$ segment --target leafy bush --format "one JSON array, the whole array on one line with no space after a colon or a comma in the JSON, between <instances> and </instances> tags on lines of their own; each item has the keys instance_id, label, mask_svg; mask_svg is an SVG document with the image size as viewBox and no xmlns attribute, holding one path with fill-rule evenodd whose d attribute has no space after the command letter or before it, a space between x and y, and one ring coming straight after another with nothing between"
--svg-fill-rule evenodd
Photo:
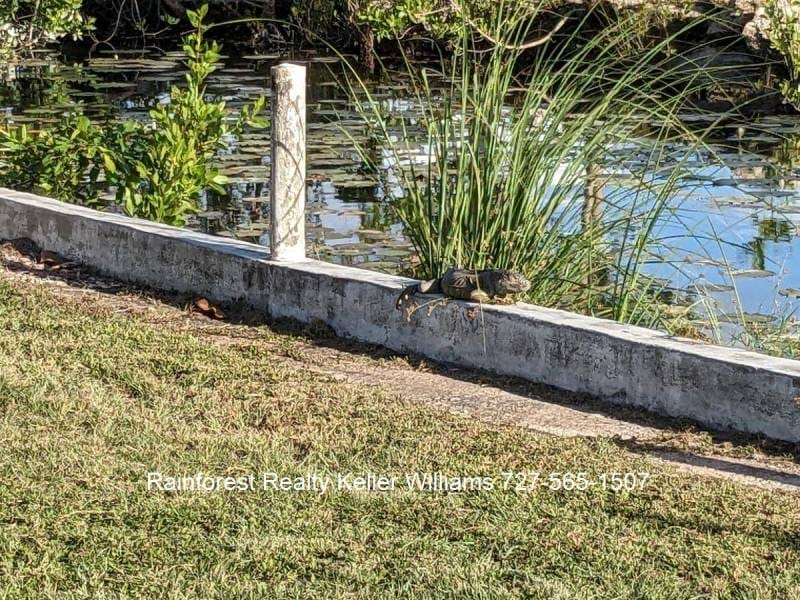
<instances>
[{"instance_id":1,"label":"leafy bush","mask_svg":"<svg viewBox=\"0 0 800 600\"><path fill-rule=\"evenodd\" d=\"M450 39L459 37L465 18L469 18L473 24L482 27L493 28L508 7L508 3L496 0L465 0L444 2L440 0L360 0L359 19L372 27L379 39L389 39L401 37L408 29L419 28L429 32L435 39ZM517 18L541 16L543 5L539 0L524 0L516 4Z\"/></svg>"},{"instance_id":2,"label":"leafy bush","mask_svg":"<svg viewBox=\"0 0 800 600\"><path fill-rule=\"evenodd\" d=\"M790 75L790 79L781 83L781 90L785 98L800 111L800 0L767 0L765 11L770 21L769 26L769 36L772 46L784 56Z\"/></svg>"},{"instance_id":3,"label":"leafy bush","mask_svg":"<svg viewBox=\"0 0 800 600\"><path fill-rule=\"evenodd\" d=\"M150 111L151 123L107 121L96 125L81 115L68 116L52 129L33 134L24 127L0 131L0 147L4 164L0 166L0 184L23 190L39 191L65 201L97 206L101 195L110 186L116 187L116 199L129 215L174 225L183 225L187 216L198 210L198 201L204 189L211 189L223 194L227 179L208 164L218 151L226 148L231 140L247 124L258 128L266 124L259 114L266 104L263 97L243 108L238 118L229 124L225 102L207 102L205 82L221 57L219 45L204 40L206 8L202 7L196 12L190 12L189 17L196 30L184 38L183 49L187 56L187 88L172 87L169 104L160 104Z\"/></svg>"},{"instance_id":4,"label":"leafy bush","mask_svg":"<svg viewBox=\"0 0 800 600\"><path fill-rule=\"evenodd\" d=\"M341 26L346 20L347 12L347 0L293 0L291 4L291 14L293 19L303 28L318 35L326 37L336 28Z\"/></svg>"},{"instance_id":5,"label":"leafy bush","mask_svg":"<svg viewBox=\"0 0 800 600\"><path fill-rule=\"evenodd\" d=\"M53 197L95 207L99 205L99 197L103 188L99 182L103 164L109 153L103 150L103 133L84 116L74 114L66 117L54 128L33 133L25 125L6 131L0 130L0 143L4 165L0 165L0 181L5 186L21 190L32 191L36 190Z\"/></svg>"},{"instance_id":6,"label":"leafy bush","mask_svg":"<svg viewBox=\"0 0 800 600\"><path fill-rule=\"evenodd\" d=\"M46 42L53 41L68 34L78 38L93 27L93 20L84 18L81 12L82 0L3 0L0 4L0 58L7 58L17 52L32 49Z\"/></svg>"},{"instance_id":7,"label":"leafy bush","mask_svg":"<svg viewBox=\"0 0 800 600\"><path fill-rule=\"evenodd\" d=\"M200 195L205 188L225 194L224 185L228 180L208 164L218 151L227 148L230 139L240 132L245 123L257 126L264 126L258 115L264 108L265 100L262 96L251 106L244 107L238 119L230 125L226 121L226 102L206 102L205 80L215 69L220 57L220 49L216 42L207 43L203 36L208 27L202 23L208 8L204 6L197 12L189 12L189 19L196 30L184 38L183 48L188 58L187 88L172 87L169 104L160 104L149 113L154 123L143 127L132 122L114 130L114 138L111 144L113 159L109 165L110 177L119 187L117 197L130 215L170 224L184 225L186 215L196 211Z\"/></svg>"}]
</instances>

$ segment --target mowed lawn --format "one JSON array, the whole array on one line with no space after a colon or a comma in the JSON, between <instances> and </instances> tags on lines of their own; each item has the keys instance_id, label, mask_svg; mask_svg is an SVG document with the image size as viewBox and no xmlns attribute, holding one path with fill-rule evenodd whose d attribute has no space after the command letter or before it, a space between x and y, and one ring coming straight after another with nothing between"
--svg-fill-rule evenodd
<instances>
[{"instance_id":1,"label":"mowed lawn","mask_svg":"<svg viewBox=\"0 0 800 600\"><path fill-rule=\"evenodd\" d=\"M592 597L655 598L800 597L800 497L681 474L630 454L610 440L563 439L512 428L499 429L381 394L372 389L284 367L260 339L213 343L170 325L156 326L90 303L64 300L46 290L0 280L0 597L80 596L263 597ZM274 472L290 476L345 473L486 475L502 482L502 472L585 473L590 481L613 472L650 472L642 490L615 492L598 485L583 491L554 491L540 484L525 492L502 489L455 493L395 491L365 493L337 489L326 493L265 491L171 492L146 489L150 470L175 475L234 475ZM262 327L264 338L277 336Z\"/></svg>"}]
</instances>

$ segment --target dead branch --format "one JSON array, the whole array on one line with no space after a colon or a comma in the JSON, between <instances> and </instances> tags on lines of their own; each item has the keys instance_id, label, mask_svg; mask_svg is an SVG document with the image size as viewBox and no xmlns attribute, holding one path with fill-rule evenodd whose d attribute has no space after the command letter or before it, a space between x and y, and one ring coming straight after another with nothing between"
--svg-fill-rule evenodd
<instances>
[{"instance_id":1,"label":"dead branch","mask_svg":"<svg viewBox=\"0 0 800 600\"><path fill-rule=\"evenodd\" d=\"M573 10L563 16L553 29L544 36L521 45L509 44L497 39L482 29L478 24L473 21L456 0L452 0L452 3L455 8L464 18L468 24L484 38L496 46L500 46L508 50L517 51L521 51L534 48L542 45L550 41L553 37L566 23L572 15Z\"/></svg>"}]
</instances>

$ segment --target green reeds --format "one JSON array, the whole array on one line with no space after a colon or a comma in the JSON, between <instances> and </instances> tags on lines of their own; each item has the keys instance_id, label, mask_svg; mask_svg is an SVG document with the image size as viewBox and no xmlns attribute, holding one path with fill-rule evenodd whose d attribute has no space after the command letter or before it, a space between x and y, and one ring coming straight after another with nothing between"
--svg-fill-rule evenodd
<instances>
[{"instance_id":1,"label":"green reeds","mask_svg":"<svg viewBox=\"0 0 800 600\"><path fill-rule=\"evenodd\" d=\"M656 327L663 316L643 267L652 259L663 216L671 209L684 165L702 143L702 135L690 132L678 118L678 111L714 74L677 59L671 48L681 31L629 56L619 50L638 24L625 16L590 35L591 12L545 38L507 2L491 31L474 29L469 15L464 15L463 34L453 55L441 59L440 76L433 80L430 70L417 68L404 56L410 96L423 116L420 125L391 119L353 68L345 76L356 110L368 125L370 145L353 139L366 164L394 179L385 185L396 212L419 256L418 277L436 277L450 266L511 269L524 273L534 284L527 300L543 304Z\"/></svg>"}]
</instances>

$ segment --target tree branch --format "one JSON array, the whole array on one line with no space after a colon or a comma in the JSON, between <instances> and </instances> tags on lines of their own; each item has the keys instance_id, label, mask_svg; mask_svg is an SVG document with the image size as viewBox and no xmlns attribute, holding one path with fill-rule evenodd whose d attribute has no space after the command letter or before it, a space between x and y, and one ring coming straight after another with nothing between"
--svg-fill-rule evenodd
<instances>
[{"instance_id":1,"label":"tree branch","mask_svg":"<svg viewBox=\"0 0 800 600\"><path fill-rule=\"evenodd\" d=\"M187 12L186 8L182 5L181 0L162 0L163 4L171 11L174 16L182 20L185 20L187 16Z\"/></svg>"},{"instance_id":2,"label":"tree branch","mask_svg":"<svg viewBox=\"0 0 800 600\"><path fill-rule=\"evenodd\" d=\"M483 37L494 45L502 47L509 50L518 51L525 50L540 46L550 41L555 34L564 26L571 16L573 11L571 11L562 17L552 30L542 37L527 43L520 45L509 44L495 38L485 31L476 23L471 19L456 0L452 0L453 5L462 15L469 25Z\"/></svg>"}]
</instances>

